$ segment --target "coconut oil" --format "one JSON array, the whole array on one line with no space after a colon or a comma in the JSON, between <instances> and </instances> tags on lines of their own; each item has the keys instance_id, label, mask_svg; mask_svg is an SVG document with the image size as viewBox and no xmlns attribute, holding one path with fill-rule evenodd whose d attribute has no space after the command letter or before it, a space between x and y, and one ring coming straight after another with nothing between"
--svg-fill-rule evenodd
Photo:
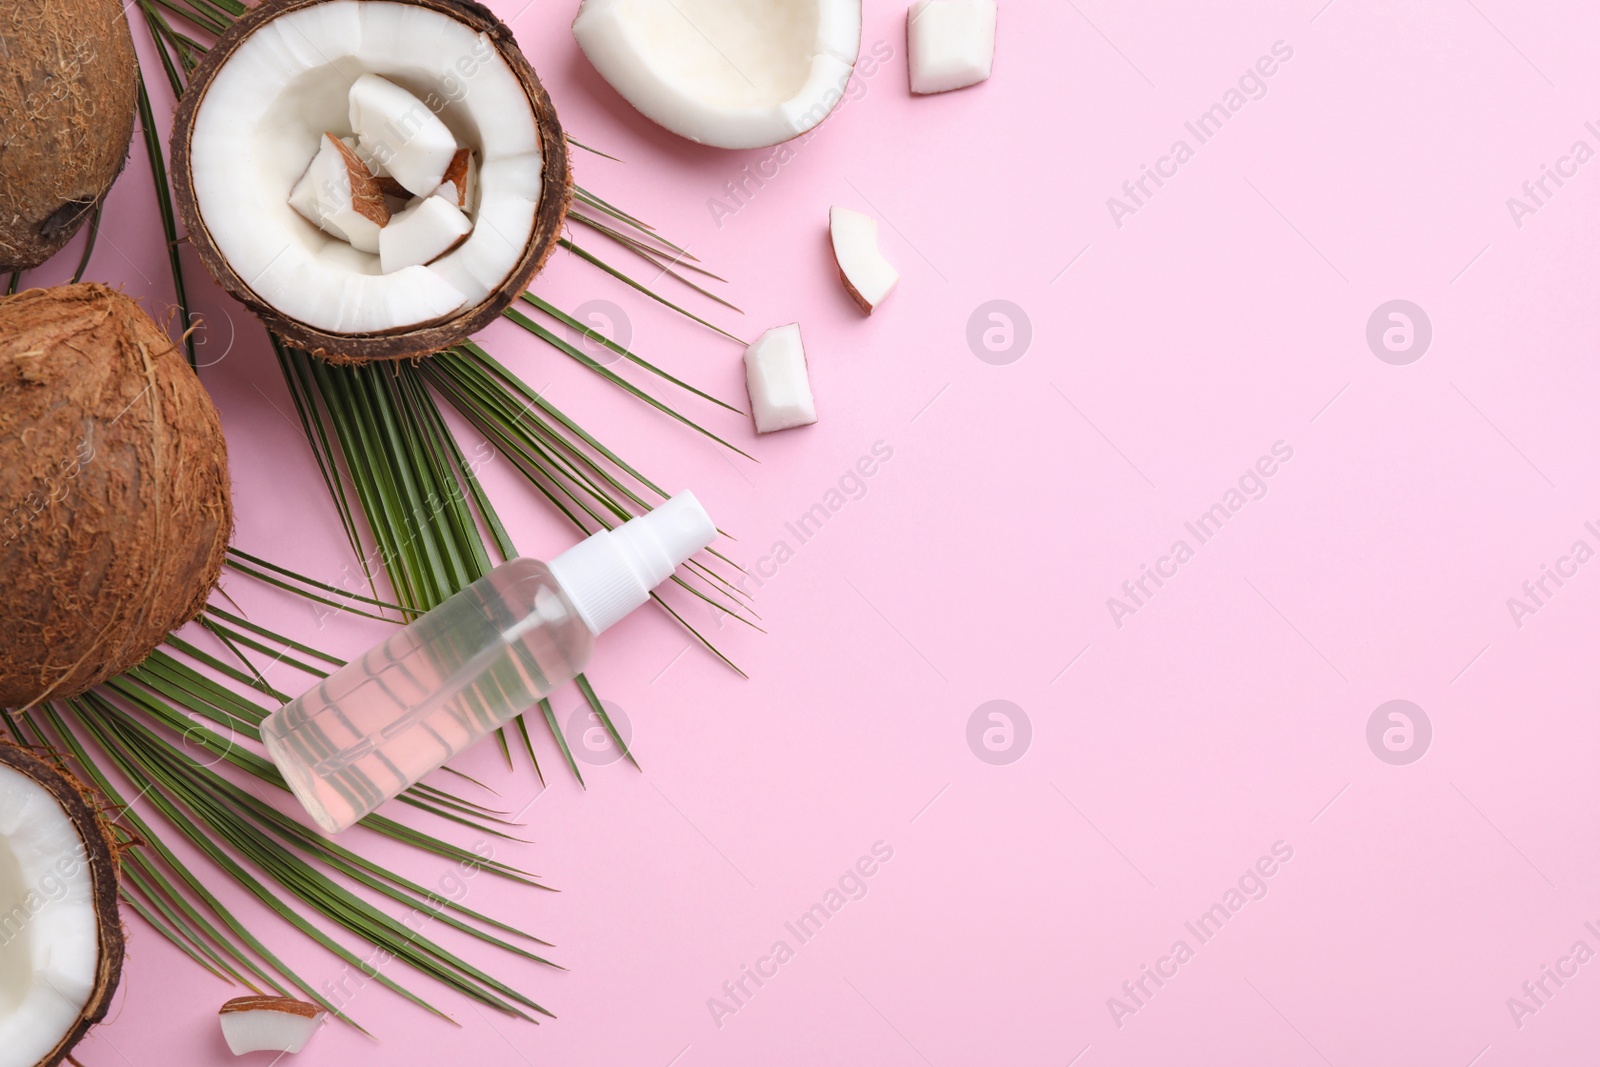
<instances>
[{"instance_id":1,"label":"coconut oil","mask_svg":"<svg viewBox=\"0 0 1600 1067\"><path fill-rule=\"evenodd\" d=\"M711 542L716 530L692 495L684 492L647 515L590 538L548 564L520 557L496 568L268 717L260 731L268 752L316 823L331 834L346 828L579 674L592 654L596 635L648 600L650 589L670 576L674 567Z\"/></svg>"}]
</instances>

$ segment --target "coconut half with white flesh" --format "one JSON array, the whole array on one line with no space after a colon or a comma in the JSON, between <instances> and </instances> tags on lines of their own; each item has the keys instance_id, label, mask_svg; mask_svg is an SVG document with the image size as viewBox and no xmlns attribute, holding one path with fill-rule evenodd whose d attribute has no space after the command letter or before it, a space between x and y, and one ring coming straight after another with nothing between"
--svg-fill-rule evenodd
<instances>
[{"instance_id":1,"label":"coconut half with white flesh","mask_svg":"<svg viewBox=\"0 0 1600 1067\"><path fill-rule=\"evenodd\" d=\"M52 1066L63 1062L89 1029L104 1018L121 974L125 941L118 916L116 852L100 818L72 780L44 759L0 740L0 1054L6 1064Z\"/></svg>"},{"instance_id":2,"label":"coconut half with white flesh","mask_svg":"<svg viewBox=\"0 0 1600 1067\"><path fill-rule=\"evenodd\" d=\"M572 28L579 45L603 78L640 112L663 127L693 141L720 148L745 149L775 145L806 133L825 119L841 100L859 54L862 22L862 0L584 0Z\"/></svg>"},{"instance_id":3,"label":"coconut half with white flesh","mask_svg":"<svg viewBox=\"0 0 1600 1067\"><path fill-rule=\"evenodd\" d=\"M195 69L175 119L172 148L175 195L190 238L213 277L287 342L336 362L422 357L457 343L494 320L526 287L556 247L572 192L567 145L550 99L507 28L487 9L469 0L267 0L234 23ZM405 200L439 196L470 224L429 258L416 260L460 222L432 208L420 231L390 242L410 253L385 258L383 232L404 214Z\"/></svg>"}]
</instances>

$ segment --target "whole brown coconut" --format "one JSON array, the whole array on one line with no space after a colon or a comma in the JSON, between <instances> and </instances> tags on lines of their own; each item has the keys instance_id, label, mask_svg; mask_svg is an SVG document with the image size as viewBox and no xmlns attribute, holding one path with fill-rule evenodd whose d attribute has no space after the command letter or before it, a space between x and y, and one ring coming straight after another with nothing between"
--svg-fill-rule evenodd
<instances>
[{"instance_id":1,"label":"whole brown coconut","mask_svg":"<svg viewBox=\"0 0 1600 1067\"><path fill-rule=\"evenodd\" d=\"M76 872L79 861L87 865L91 900L96 920L96 956L93 981L84 1005L63 1032L44 1037L55 1042L34 1066L53 1067L69 1059L72 1050L93 1026L104 1020L120 980L125 952L125 940L119 916L118 877L121 846L113 836L103 815L102 800L57 766L8 741L0 740L0 777L10 770L22 774L44 794L37 800L56 804L70 821L82 847L81 853L58 857L52 873ZM26 936L31 929L24 920L18 926L17 915L29 915L39 904L36 900L0 899L0 924L9 919L12 925L5 928L8 936ZM30 895L48 897L49 888L41 883Z\"/></svg>"},{"instance_id":2,"label":"whole brown coconut","mask_svg":"<svg viewBox=\"0 0 1600 1067\"><path fill-rule=\"evenodd\" d=\"M133 300L100 284L82 284L24 293L0 300L0 591L0 706L13 707L76 694L138 663L173 629L197 615L217 581L232 524L225 443L211 398L170 338Z\"/></svg>"},{"instance_id":3,"label":"whole brown coconut","mask_svg":"<svg viewBox=\"0 0 1600 1067\"><path fill-rule=\"evenodd\" d=\"M31 268L45 261L67 243L107 192L127 160L137 106L138 66L121 0L10 0L0 4L0 115L5 129L0 137L0 272Z\"/></svg>"},{"instance_id":4,"label":"whole brown coconut","mask_svg":"<svg viewBox=\"0 0 1600 1067\"><path fill-rule=\"evenodd\" d=\"M220 250L207 229L196 194L191 147L197 118L208 89L222 68L245 41L281 16L330 0L265 0L236 21L218 40L192 74L174 120L171 142L173 192L190 241L214 279L231 295L246 305L268 328L289 344L337 364L362 364L375 360L420 359L464 340L493 321L526 289L557 248L572 196L572 179L567 141L551 99L508 28L490 9L472 0L394 0L450 16L486 37L524 88L542 140L542 192L530 238L506 279L484 300L439 321L372 334L338 334L321 330L288 316L257 295Z\"/></svg>"}]
</instances>

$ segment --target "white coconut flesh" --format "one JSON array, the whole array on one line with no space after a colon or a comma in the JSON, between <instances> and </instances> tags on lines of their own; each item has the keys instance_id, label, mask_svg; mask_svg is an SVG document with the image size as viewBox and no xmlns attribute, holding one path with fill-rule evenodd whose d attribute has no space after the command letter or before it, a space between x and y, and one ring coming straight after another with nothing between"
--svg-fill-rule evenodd
<instances>
[{"instance_id":1,"label":"white coconut flesh","mask_svg":"<svg viewBox=\"0 0 1600 1067\"><path fill-rule=\"evenodd\" d=\"M635 108L664 127L691 140L718 147L740 149L773 145L796 137L819 124L840 101L860 50L861 0L585 0L572 26L577 41L600 74Z\"/></svg>"},{"instance_id":2,"label":"white coconut flesh","mask_svg":"<svg viewBox=\"0 0 1600 1067\"><path fill-rule=\"evenodd\" d=\"M768 433L816 423L817 416L799 324L791 324L768 330L747 349L744 357L748 392L751 400L753 418L758 433Z\"/></svg>"},{"instance_id":3,"label":"white coconut flesh","mask_svg":"<svg viewBox=\"0 0 1600 1067\"><path fill-rule=\"evenodd\" d=\"M389 210L368 168L355 153L354 138L337 139L330 133L325 133L316 156L290 193L289 203L306 219L360 251L375 253L379 251L379 231L389 220Z\"/></svg>"},{"instance_id":4,"label":"white coconut flesh","mask_svg":"<svg viewBox=\"0 0 1600 1067\"><path fill-rule=\"evenodd\" d=\"M453 189L449 198L444 195L431 195L420 198L392 218L377 234L381 267L385 274L432 262L463 239L473 229L470 220L453 202Z\"/></svg>"},{"instance_id":5,"label":"white coconut flesh","mask_svg":"<svg viewBox=\"0 0 1600 1067\"><path fill-rule=\"evenodd\" d=\"M842 276L853 298L869 314L881 304L899 281L899 273L881 253L878 244L878 225L876 219L847 208L835 206L830 211L830 236L834 255Z\"/></svg>"},{"instance_id":6,"label":"white coconut flesh","mask_svg":"<svg viewBox=\"0 0 1600 1067\"><path fill-rule=\"evenodd\" d=\"M349 121L358 139L357 154L391 176L414 195L427 196L437 190L459 147L449 129L414 95L385 78L369 73L357 78L349 93Z\"/></svg>"},{"instance_id":7,"label":"white coconut flesh","mask_svg":"<svg viewBox=\"0 0 1600 1067\"><path fill-rule=\"evenodd\" d=\"M312 1004L282 997L255 996L236 998L225 1003L219 1013L220 1026L229 1049L235 1056L260 1051L273 1051L293 1054L301 1051L326 1018L326 1012Z\"/></svg>"},{"instance_id":8,"label":"white coconut flesh","mask_svg":"<svg viewBox=\"0 0 1600 1067\"><path fill-rule=\"evenodd\" d=\"M542 188L543 155L533 108L521 83L487 36L436 10L383 0L331 0L274 18L241 43L218 70L198 108L190 147L196 203L210 237L235 273L261 301L287 317L332 334L381 334L434 322L484 302L513 272L531 237ZM378 240L330 230L290 202L302 179L319 166L332 175L337 193L337 168L324 159L327 134L353 141L375 173L390 175L414 195L454 194L461 212L461 188L442 179L458 150L467 149L471 163L471 232L445 255L385 272ZM331 221L342 228L337 203Z\"/></svg>"},{"instance_id":9,"label":"white coconut flesh","mask_svg":"<svg viewBox=\"0 0 1600 1067\"><path fill-rule=\"evenodd\" d=\"M6 1063L33 1064L45 1058L76 1023L95 989L100 946L91 872L84 844L71 818L48 790L19 770L0 764L0 1046Z\"/></svg>"},{"instance_id":10,"label":"white coconut flesh","mask_svg":"<svg viewBox=\"0 0 1600 1067\"><path fill-rule=\"evenodd\" d=\"M912 93L920 94L941 93L977 84L988 79L992 71L997 17L996 0L918 0L908 11L908 61Z\"/></svg>"}]
</instances>

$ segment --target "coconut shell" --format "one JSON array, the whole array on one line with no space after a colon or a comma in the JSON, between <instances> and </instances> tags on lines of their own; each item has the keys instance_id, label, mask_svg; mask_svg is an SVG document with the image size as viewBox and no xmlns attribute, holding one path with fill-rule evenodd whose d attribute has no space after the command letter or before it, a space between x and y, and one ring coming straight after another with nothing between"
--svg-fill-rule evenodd
<instances>
[{"instance_id":1,"label":"coconut shell","mask_svg":"<svg viewBox=\"0 0 1600 1067\"><path fill-rule=\"evenodd\" d=\"M128 158L137 104L138 66L128 25L120 0L11 0L0 5L0 111L6 128L0 140L0 272L37 267L66 244L105 195Z\"/></svg>"},{"instance_id":2,"label":"coconut shell","mask_svg":"<svg viewBox=\"0 0 1600 1067\"><path fill-rule=\"evenodd\" d=\"M119 916L118 877L120 850L110 835L107 824L93 798L81 784L53 764L8 741L0 740L0 764L13 768L43 787L66 813L83 842L90 875L92 900L98 923L98 949L95 982L89 997L77 1020L47 1056L35 1067L54 1067L66 1060L74 1047L92 1027L105 1018L121 976L126 943Z\"/></svg>"},{"instance_id":3,"label":"coconut shell","mask_svg":"<svg viewBox=\"0 0 1600 1067\"><path fill-rule=\"evenodd\" d=\"M200 381L167 334L130 298L99 284L82 284L27 292L0 300L0 590L0 706L15 707L72 696L139 663L173 629L198 615L217 581L232 525L225 443L215 408Z\"/></svg>"},{"instance_id":4,"label":"coconut shell","mask_svg":"<svg viewBox=\"0 0 1600 1067\"><path fill-rule=\"evenodd\" d=\"M209 234L199 209L191 162L191 145L197 115L219 70L247 38L278 17L330 0L266 0L243 16L218 40L192 74L175 117L171 143L173 193L190 240L210 273L228 293L243 303L286 343L338 364L425 357L464 340L497 319L528 286L557 247L573 191L567 142L550 97L506 26L487 8L470 0L397 0L448 15L487 37L527 92L543 144L542 191L530 240L504 283L484 301L440 321L377 334L332 334L287 317L258 296L228 262Z\"/></svg>"}]
</instances>

